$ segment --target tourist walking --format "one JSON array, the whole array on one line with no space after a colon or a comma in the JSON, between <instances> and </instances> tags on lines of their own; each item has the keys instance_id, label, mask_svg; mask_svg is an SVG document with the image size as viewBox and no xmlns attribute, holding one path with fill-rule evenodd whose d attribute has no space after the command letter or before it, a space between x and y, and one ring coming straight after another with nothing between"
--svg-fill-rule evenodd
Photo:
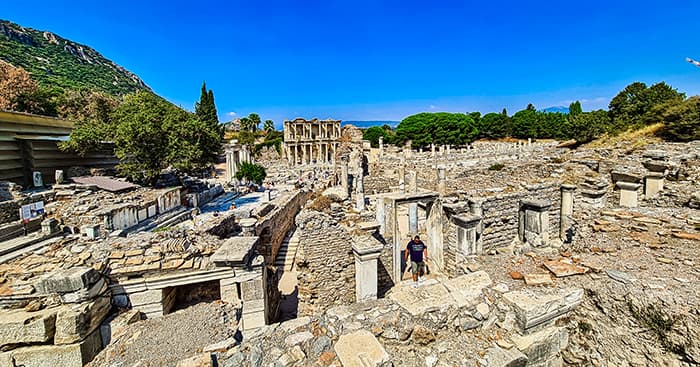
<instances>
[{"instance_id":1,"label":"tourist walking","mask_svg":"<svg viewBox=\"0 0 700 367\"><path fill-rule=\"evenodd\" d=\"M411 264L411 268L412 276L414 282L413 287L417 287L419 279L419 275L423 274L425 267L425 263L428 259L427 246L421 241L419 236L417 235L409 242L406 248L406 252L405 259L407 263L410 257ZM422 281L422 276L420 280Z\"/></svg>"}]
</instances>

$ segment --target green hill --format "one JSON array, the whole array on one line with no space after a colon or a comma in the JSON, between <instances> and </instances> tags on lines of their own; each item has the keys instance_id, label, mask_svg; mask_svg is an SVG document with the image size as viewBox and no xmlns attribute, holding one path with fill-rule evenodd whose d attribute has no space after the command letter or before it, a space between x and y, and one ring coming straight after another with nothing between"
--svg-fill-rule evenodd
<instances>
[{"instance_id":1,"label":"green hill","mask_svg":"<svg viewBox=\"0 0 700 367\"><path fill-rule=\"evenodd\" d=\"M41 31L22 27L14 23L0 19L0 58L16 67L20 67L28 71L39 84L48 87L58 87L66 89L78 89L82 88L95 89L114 95L122 95L140 90L151 90L137 75L107 59L91 47L73 42L47 31Z\"/></svg>"}]
</instances>

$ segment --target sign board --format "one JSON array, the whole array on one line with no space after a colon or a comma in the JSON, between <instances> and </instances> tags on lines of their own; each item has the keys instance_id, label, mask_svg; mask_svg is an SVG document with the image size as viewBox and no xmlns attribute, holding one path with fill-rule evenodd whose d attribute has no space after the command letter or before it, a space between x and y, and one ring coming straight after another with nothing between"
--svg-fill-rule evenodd
<instances>
[{"instance_id":1,"label":"sign board","mask_svg":"<svg viewBox=\"0 0 700 367\"><path fill-rule=\"evenodd\" d=\"M32 219L40 216L45 213L44 205L43 201L39 201L31 204L23 205L20 209L20 217L25 223Z\"/></svg>"}]
</instances>

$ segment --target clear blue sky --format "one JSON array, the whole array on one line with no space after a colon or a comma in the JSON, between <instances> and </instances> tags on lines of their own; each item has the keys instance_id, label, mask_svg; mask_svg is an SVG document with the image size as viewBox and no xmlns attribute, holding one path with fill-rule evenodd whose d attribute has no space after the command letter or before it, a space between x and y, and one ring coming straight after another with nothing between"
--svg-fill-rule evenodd
<instances>
[{"instance_id":1,"label":"clear blue sky","mask_svg":"<svg viewBox=\"0 0 700 367\"><path fill-rule=\"evenodd\" d=\"M700 1L689 0L643 1L367 1L305 0L287 1L83 1L26 1L3 2L0 17L33 28L47 30L91 47L140 76L154 91L184 108L191 109L204 79L213 90L221 120L256 112L279 123L295 116L358 120L397 120L420 111L499 111L505 106L511 114L532 102L538 108L567 104L579 98L585 110L604 108L612 97L628 83L639 80L649 84L663 80L687 94L700 94L700 69L683 61L686 56L700 58Z\"/></svg>"}]
</instances>

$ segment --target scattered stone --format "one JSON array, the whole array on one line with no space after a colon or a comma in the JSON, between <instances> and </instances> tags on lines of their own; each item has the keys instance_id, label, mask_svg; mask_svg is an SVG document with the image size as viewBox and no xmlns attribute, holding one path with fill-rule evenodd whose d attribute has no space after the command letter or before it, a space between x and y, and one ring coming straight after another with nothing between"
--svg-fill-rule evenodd
<instances>
[{"instance_id":1,"label":"scattered stone","mask_svg":"<svg viewBox=\"0 0 700 367\"><path fill-rule=\"evenodd\" d=\"M530 290L526 291L514 291L504 294L503 297L514 309L518 323L523 331L542 324L552 321L570 311L579 305L583 299L583 289L577 288L573 289L562 289L550 293L534 292Z\"/></svg>"},{"instance_id":2,"label":"scattered stone","mask_svg":"<svg viewBox=\"0 0 700 367\"><path fill-rule=\"evenodd\" d=\"M349 334L341 335L334 347L336 353L341 362L343 367L355 367L376 366L389 361L390 357L383 347L369 331L364 330L360 330Z\"/></svg>"},{"instance_id":3,"label":"scattered stone","mask_svg":"<svg viewBox=\"0 0 700 367\"><path fill-rule=\"evenodd\" d=\"M508 349L504 349L498 346L488 349L484 357L487 366L518 367L525 367L528 361L527 356L515 348Z\"/></svg>"},{"instance_id":4,"label":"scattered stone","mask_svg":"<svg viewBox=\"0 0 700 367\"><path fill-rule=\"evenodd\" d=\"M630 284L636 280L637 279L624 272L616 270L606 270L606 274L612 279L625 284Z\"/></svg>"},{"instance_id":5,"label":"scattered stone","mask_svg":"<svg viewBox=\"0 0 700 367\"><path fill-rule=\"evenodd\" d=\"M476 311L481 315L482 319L486 319L488 317L490 310L489 306L485 303L481 303L476 306Z\"/></svg>"},{"instance_id":6,"label":"scattered stone","mask_svg":"<svg viewBox=\"0 0 700 367\"><path fill-rule=\"evenodd\" d=\"M581 266L576 265L561 261L545 261L543 265L557 277L559 278L574 275L585 274L588 270L588 268Z\"/></svg>"},{"instance_id":7,"label":"scattered stone","mask_svg":"<svg viewBox=\"0 0 700 367\"><path fill-rule=\"evenodd\" d=\"M199 354L178 362L176 366L179 367L213 367L211 355L207 353L202 353L204 354Z\"/></svg>"},{"instance_id":8,"label":"scattered stone","mask_svg":"<svg viewBox=\"0 0 700 367\"><path fill-rule=\"evenodd\" d=\"M411 339L418 344L427 345L435 341L436 339L435 334L430 330L424 326L418 325L413 328L411 335Z\"/></svg>"},{"instance_id":9,"label":"scattered stone","mask_svg":"<svg viewBox=\"0 0 700 367\"><path fill-rule=\"evenodd\" d=\"M298 333L289 335L285 339L285 344L290 347L299 344L303 343L313 338L313 334L312 333L307 331L305 331Z\"/></svg>"},{"instance_id":10,"label":"scattered stone","mask_svg":"<svg viewBox=\"0 0 700 367\"><path fill-rule=\"evenodd\" d=\"M525 283L530 286L547 285L553 285L554 283L550 275L548 274L526 274L524 275Z\"/></svg>"}]
</instances>

